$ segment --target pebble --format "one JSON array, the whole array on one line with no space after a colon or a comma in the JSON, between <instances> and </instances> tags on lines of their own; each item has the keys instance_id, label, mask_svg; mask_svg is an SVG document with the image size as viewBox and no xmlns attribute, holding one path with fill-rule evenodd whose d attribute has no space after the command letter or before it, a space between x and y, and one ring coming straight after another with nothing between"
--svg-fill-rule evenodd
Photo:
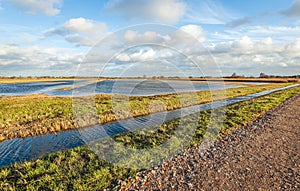
<instances>
[{"instance_id":1,"label":"pebble","mask_svg":"<svg viewBox=\"0 0 300 191\"><path fill-rule=\"evenodd\" d=\"M186 149L177 156L171 158L160 166L155 167L151 170L139 172L136 179L130 179L120 182L119 188L126 190L227 190L296 190L300 188L299 153L299 149L298 145L299 141L300 113L300 93L298 95L288 100L264 115L260 117L247 126L238 129L213 143L207 142ZM296 133L283 133L290 131Z\"/></svg>"}]
</instances>

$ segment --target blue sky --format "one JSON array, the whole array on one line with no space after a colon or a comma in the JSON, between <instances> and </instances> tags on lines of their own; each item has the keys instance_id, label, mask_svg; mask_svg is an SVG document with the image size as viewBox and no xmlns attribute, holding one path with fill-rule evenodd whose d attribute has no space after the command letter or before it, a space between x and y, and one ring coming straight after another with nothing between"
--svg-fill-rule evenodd
<instances>
[{"instance_id":1,"label":"blue sky","mask_svg":"<svg viewBox=\"0 0 300 191\"><path fill-rule=\"evenodd\" d=\"M234 72L248 76L257 76L261 72L276 75L291 75L300 74L300 0L255 0L251 1L231 0L209 0L197 1L169 0L116 0L100 1L90 0L84 1L62 0L0 0L0 76L38 76L42 75L61 76L92 75L127 75L131 76L154 75L184 75L189 76L214 75L230 75ZM91 62L91 53L98 54ZM109 43L103 47L102 41ZM185 36L187 32L193 39ZM150 28L149 23L155 24ZM177 30L185 32L179 34Z\"/></svg>"}]
</instances>

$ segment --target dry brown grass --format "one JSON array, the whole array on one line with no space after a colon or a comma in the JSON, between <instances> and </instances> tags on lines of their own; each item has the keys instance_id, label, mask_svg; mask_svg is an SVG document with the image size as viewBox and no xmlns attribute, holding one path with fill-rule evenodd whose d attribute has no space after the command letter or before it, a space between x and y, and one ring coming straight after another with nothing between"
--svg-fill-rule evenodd
<instances>
[{"instance_id":1,"label":"dry brown grass","mask_svg":"<svg viewBox=\"0 0 300 191\"><path fill-rule=\"evenodd\" d=\"M189 78L189 80L194 81L207 81L205 80L212 81L216 81L233 82L270 82L277 83L294 82L300 82L300 79L298 78L258 78L254 77L256 78Z\"/></svg>"}]
</instances>

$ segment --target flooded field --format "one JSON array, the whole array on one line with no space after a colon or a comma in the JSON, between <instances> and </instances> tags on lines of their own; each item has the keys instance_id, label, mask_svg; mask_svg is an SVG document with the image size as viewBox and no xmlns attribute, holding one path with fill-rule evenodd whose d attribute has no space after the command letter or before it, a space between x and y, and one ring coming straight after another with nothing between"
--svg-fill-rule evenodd
<instances>
[{"instance_id":1,"label":"flooded field","mask_svg":"<svg viewBox=\"0 0 300 191\"><path fill-rule=\"evenodd\" d=\"M51 95L51 92L56 92L56 89L68 87L72 86L75 82L71 80L67 80L65 81L37 82L16 83L0 84L0 95L9 96L21 95L38 94L42 94L42 93Z\"/></svg>"},{"instance_id":2,"label":"flooded field","mask_svg":"<svg viewBox=\"0 0 300 191\"><path fill-rule=\"evenodd\" d=\"M0 84L0 96L26 95L31 94L45 94L53 96L70 96L75 95L77 96L94 94L119 94L137 96L158 95L162 94L166 94L182 92L191 92L209 90L224 89L242 87L238 85L220 84L210 84L193 82L185 81L171 81L149 80L106 80L98 82L89 82L85 80L75 81L69 80L64 81L38 82L19 83L9 84Z\"/></svg>"}]
</instances>

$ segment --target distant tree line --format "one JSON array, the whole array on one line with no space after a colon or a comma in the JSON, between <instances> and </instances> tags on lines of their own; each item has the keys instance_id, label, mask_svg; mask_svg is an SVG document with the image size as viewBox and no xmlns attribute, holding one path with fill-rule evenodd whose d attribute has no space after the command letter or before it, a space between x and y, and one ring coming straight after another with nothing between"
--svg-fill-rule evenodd
<instances>
[{"instance_id":1,"label":"distant tree line","mask_svg":"<svg viewBox=\"0 0 300 191\"><path fill-rule=\"evenodd\" d=\"M300 78L300 75L283 76L279 75L268 75L262 72L261 72L258 77L261 78ZM223 78L254 78L253 76L247 77L244 76L246 75L239 75L234 72L231 76L226 76Z\"/></svg>"},{"instance_id":2,"label":"distant tree line","mask_svg":"<svg viewBox=\"0 0 300 191\"><path fill-rule=\"evenodd\" d=\"M61 78L59 79L70 78L99 78L108 79L106 78L113 79L125 78L128 79L134 79L138 78L143 79L184 79L187 77L174 76L170 76L166 77L161 75L162 76L156 76L148 77L145 75L138 77L114 77L96 76L92 77L78 76L0 76L0 79L23 79L27 78L36 79L51 78L56 79ZM300 78L300 75L283 76L277 75L268 75L262 72L261 72L258 77L261 78ZM237 74L235 72L230 76L225 76L222 78L255 78L252 76L248 76ZM188 79L197 78L215 78L212 76L206 76L200 77L190 76L186 78L190 78Z\"/></svg>"},{"instance_id":3,"label":"distant tree line","mask_svg":"<svg viewBox=\"0 0 300 191\"><path fill-rule=\"evenodd\" d=\"M295 75L287 76L273 75L268 75L264 73L260 73L259 77L262 78L300 78L300 75Z\"/></svg>"}]
</instances>

